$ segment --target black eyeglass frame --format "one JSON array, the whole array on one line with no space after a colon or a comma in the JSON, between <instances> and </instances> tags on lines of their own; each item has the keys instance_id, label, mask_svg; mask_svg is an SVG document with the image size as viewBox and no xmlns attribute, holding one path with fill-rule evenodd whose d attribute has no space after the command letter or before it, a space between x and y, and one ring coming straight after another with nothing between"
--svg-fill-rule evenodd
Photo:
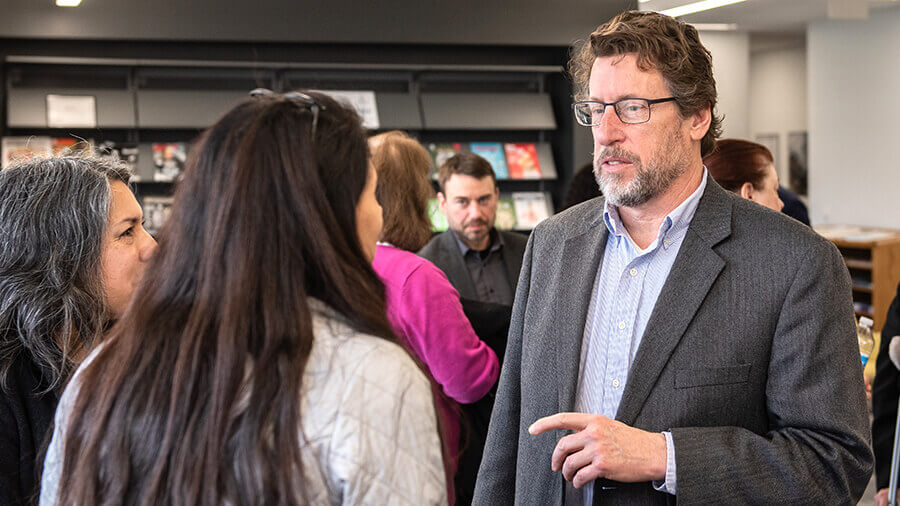
<instances>
[{"instance_id":1,"label":"black eyeglass frame","mask_svg":"<svg viewBox=\"0 0 900 506\"><path fill-rule=\"evenodd\" d=\"M313 115L311 130L311 137L315 140L319 112L327 108L322 105L312 96L299 91L292 91L281 94L283 97L300 101L309 108ZM276 96L280 94L266 88L257 88L249 91L249 96L255 98L265 96Z\"/></svg>"},{"instance_id":2,"label":"black eyeglass frame","mask_svg":"<svg viewBox=\"0 0 900 506\"><path fill-rule=\"evenodd\" d=\"M599 126L601 123L594 123L586 124L581 121L578 112L578 106L586 104L597 104L603 106L603 116L607 107L612 106L617 116L622 123L627 124L642 124L648 122L651 116L652 105L667 102L679 100L675 97L665 97L667 98L655 99L633 98L626 98L613 102L609 103L593 100L585 100L574 102L572 105L573 113L578 124L584 126ZM625 121L620 113L618 104L631 101L640 101L647 104L647 117L644 121L631 122Z\"/></svg>"}]
</instances>

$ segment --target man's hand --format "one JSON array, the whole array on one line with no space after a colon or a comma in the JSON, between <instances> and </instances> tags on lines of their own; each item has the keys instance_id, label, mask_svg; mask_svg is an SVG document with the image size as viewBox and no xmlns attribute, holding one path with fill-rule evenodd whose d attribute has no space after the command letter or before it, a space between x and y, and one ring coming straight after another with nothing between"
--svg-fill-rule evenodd
<instances>
[{"instance_id":1,"label":"man's hand","mask_svg":"<svg viewBox=\"0 0 900 506\"><path fill-rule=\"evenodd\" d=\"M538 420L528 428L531 435L537 435L549 430L561 429L577 431L560 439L552 455L551 470L556 471L562 470L563 477L578 488L598 478L605 478L622 482L638 482L665 479L667 458L665 436L660 433L653 433L634 428L600 415L577 413L560 413Z\"/></svg>"}]
</instances>

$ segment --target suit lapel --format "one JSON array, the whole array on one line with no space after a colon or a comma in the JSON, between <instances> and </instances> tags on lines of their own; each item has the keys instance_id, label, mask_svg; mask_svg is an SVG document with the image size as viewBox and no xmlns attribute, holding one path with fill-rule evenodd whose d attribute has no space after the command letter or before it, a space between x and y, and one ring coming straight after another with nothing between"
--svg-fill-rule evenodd
<instances>
[{"instance_id":1,"label":"suit lapel","mask_svg":"<svg viewBox=\"0 0 900 506\"><path fill-rule=\"evenodd\" d=\"M627 384L615 419L629 425L633 425L664 367L725 264L723 260L712 248L730 234L731 204L724 191L708 176L706 189L689 227L675 262L655 304L630 371Z\"/></svg>"},{"instance_id":2,"label":"suit lapel","mask_svg":"<svg viewBox=\"0 0 900 506\"><path fill-rule=\"evenodd\" d=\"M558 331L558 341L556 347L556 369L559 375L558 404L559 412L573 411L577 387L584 328L590 299L592 295L595 279L604 254L608 232L602 221L602 200L599 206L600 218L587 231L566 240L561 258L566 260L559 267L558 277L559 289L553 314L557 315Z\"/></svg>"},{"instance_id":3,"label":"suit lapel","mask_svg":"<svg viewBox=\"0 0 900 506\"><path fill-rule=\"evenodd\" d=\"M456 287L461 297L473 300L479 300L475 288L464 259L452 231L447 229L442 236L442 246L448 259L449 272L446 273Z\"/></svg>"}]
</instances>

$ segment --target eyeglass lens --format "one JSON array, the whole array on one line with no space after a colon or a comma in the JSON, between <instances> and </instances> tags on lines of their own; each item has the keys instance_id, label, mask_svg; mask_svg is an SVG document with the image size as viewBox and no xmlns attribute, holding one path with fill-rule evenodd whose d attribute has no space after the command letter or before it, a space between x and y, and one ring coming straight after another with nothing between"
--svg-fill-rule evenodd
<instances>
[{"instance_id":1,"label":"eyeglass lens","mask_svg":"<svg viewBox=\"0 0 900 506\"><path fill-rule=\"evenodd\" d=\"M600 124L604 113L608 106L613 106L617 115L622 122L627 124L642 123L649 120L650 108L648 102L643 99L625 99L612 104L607 104L600 102L592 102L576 103L575 108L576 118L581 125L588 126L595 126Z\"/></svg>"}]
</instances>

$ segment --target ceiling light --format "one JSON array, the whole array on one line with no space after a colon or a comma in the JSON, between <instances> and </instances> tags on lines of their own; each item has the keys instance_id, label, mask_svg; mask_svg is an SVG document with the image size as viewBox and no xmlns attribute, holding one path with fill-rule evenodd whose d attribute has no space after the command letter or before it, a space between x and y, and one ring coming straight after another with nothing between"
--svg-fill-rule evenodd
<instances>
[{"instance_id":1,"label":"ceiling light","mask_svg":"<svg viewBox=\"0 0 900 506\"><path fill-rule=\"evenodd\" d=\"M733 23L689 23L693 26L700 31L732 31L737 29L737 24Z\"/></svg>"},{"instance_id":2,"label":"ceiling light","mask_svg":"<svg viewBox=\"0 0 900 506\"><path fill-rule=\"evenodd\" d=\"M733 4L742 2L747 0L703 0L676 7L660 11L659 13L673 17L677 17L698 12Z\"/></svg>"},{"instance_id":3,"label":"ceiling light","mask_svg":"<svg viewBox=\"0 0 900 506\"><path fill-rule=\"evenodd\" d=\"M75 7L81 4L81 0L56 0L56 5L62 7Z\"/></svg>"}]
</instances>

